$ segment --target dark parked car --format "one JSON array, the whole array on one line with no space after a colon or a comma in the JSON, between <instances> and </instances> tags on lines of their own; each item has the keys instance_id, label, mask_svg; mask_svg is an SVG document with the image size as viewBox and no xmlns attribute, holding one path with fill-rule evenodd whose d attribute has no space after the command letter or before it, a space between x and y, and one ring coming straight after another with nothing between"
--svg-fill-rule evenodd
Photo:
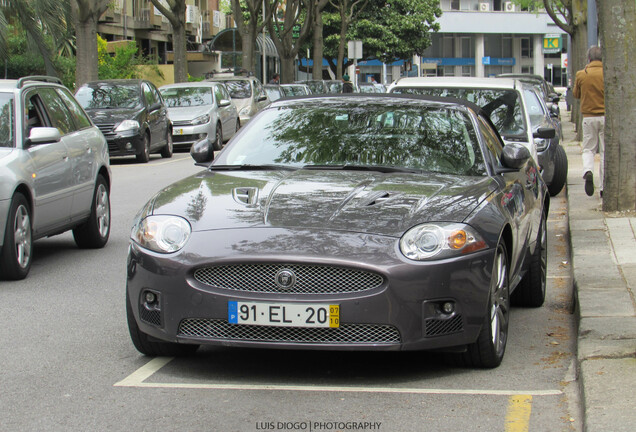
<instances>
[{"instance_id":1,"label":"dark parked car","mask_svg":"<svg viewBox=\"0 0 636 432\"><path fill-rule=\"evenodd\" d=\"M162 190L143 207L133 223L127 269L127 317L132 341L139 351L148 355L174 355L194 352L200 344L252 347L345 350L418 350L441 349L460 351L459 360L469 366L496 367L502 360L506 346L511 301L536 308L544 302L546 283L546 224L549 200L545 185L528 150L520 144L505 145L487 116L475 105L460 100L379 94L365 96L354 94L289 99L274 103L251 120L211 163L208 146L193 146L195 160L209 167Z\"/></svg>"},{"instance_id":2,"label":"dark parked car","mask_svg":"<svg viewBox=\"0 0 636 432\"><path fill-rule=\"evenodd\" d=\"M57 78L39 76L0 81L0 278L5 279L23 279L28 275L33 259L33 240L72 230L76 244L82 248L101 248L107 243L110 232L110 193L111 175L106 140L79 105L69 90Z\"/></svg>"},{"instance_id":3,"label":"dark parked car","mask_svg":"<svg viewBox=\"0 0 636 432\"><path fill-rule=\"evenodd\" d=\"M85 110L107 139L110 157L135 155L138 161L145 163L149 161L151 153L160 153L163 158L169 158L173 155L172 126L163 99L155 86L149 81L137 79L124 79L120 80L106 80L90 82L83 85L78 89L75 96Z\"/></svg>"},{"instance_id":4,"label":"dark parked car","mask_svg":"<svg viewBox=\"0 0 636 432\"><path fill-rule=\"evenodd\" d=\"M562 95L556 91L551 83L546 80L543 76L534 74L520 73L505 73L497 75L497 77L518 79L536 86L549 109L551 114L556 118L560 118L560 110L558 104Z\"/></svg>"}]
</instances>

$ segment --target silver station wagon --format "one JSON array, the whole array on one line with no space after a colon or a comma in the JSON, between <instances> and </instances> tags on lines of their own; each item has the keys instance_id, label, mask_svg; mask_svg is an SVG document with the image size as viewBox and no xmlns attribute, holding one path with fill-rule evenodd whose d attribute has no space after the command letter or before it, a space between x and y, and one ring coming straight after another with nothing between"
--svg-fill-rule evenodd
<instances>
[{"instance_id":1,"label":"silver station wagon","mask_svg":"<svg viewBox=\"0 0 636 432\"><path fill-rule=\"evenodd\" d=\"M109 196L111 177L108 149L104 136L91 121L70 92L56 77L25 77L18 80L0 80L0 233L0 277L4 279L22 279L26 277L32 264L34 240L72 230L76 244L83 248L101 248L107 243L110 232L110 203Z\"/></svg>"}]
</instances>

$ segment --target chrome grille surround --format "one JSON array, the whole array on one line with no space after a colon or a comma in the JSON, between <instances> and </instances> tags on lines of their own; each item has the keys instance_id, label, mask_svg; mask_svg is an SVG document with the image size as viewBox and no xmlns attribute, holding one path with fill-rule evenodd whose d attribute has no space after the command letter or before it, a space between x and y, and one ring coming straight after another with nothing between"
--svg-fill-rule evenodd
<instances>
[{"instance_id":1,"label":"chrome grille surround","mask_svg":"<svg viewBox=\"0 0 636 432\"><path fill-rule=\"evenodd\" d=\"M177 336L202 338L220 340L229 340L251 342L304 343L327 344L401 344L401 337L399 331L391 325L373 324L343 324L338 328L305 328L231 324L221 319L191 319L181 321Z\"/></svg>"},{"instance_id":2,"label":"chrome grille surround","mask_svg":"<svg viewBox=\"0 0 636 432\"><path fill-rule=\"evenodd\" d=\"M229 265L213 266L197 269L194 273L194 278L203 284L223 289L248 292L277 293L304 294L330 294L359 292L379 288L385 281L384 276L374 273L355 269L340 267L316 265L284 264L239 264L237 265ZM290 270L296 277L296 282L293 287L286 289L279 288L276 283L276 274L282 270Z\"/></svg>"}]
</instances>

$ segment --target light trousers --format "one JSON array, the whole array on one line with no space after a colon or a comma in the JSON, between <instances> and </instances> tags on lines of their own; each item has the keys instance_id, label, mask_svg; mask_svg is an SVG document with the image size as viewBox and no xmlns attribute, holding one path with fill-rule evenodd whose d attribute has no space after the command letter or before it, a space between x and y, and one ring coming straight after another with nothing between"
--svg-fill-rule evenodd
<instances>
[{"instance_id":1,"label":"light trousers","mask_svg":"<svg viewBox=\"0 0 636 432\"><path fill-rule=\"evenodd\" d=\"M595 173L594 166L596 152L600 153L600 159L599 176L593 175L597 179L595 182L598 186L599 190L603 191L604 169L604 152L605 148L604 139L604 116L598 116L594 117L584 117L582 123L583 140L582 145L583 175L588 171Z\"/></svg>"}]
</instances>

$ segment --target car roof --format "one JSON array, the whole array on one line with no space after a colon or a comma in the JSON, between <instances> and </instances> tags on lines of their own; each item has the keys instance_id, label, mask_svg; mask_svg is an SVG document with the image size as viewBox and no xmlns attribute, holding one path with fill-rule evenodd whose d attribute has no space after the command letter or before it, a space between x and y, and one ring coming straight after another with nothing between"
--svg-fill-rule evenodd
<instances>
[{"instance_id":1,"label":"car roof","mask_svg":"<svg viewBox=\"0 0 636 432\"><path fill-rule=\"evenodd\" d=\"M445 87L462 88L499 89L517 89L520 85L520 81L512 78L487 78L465 77L409 77L400 79L393 84L391 88L400 87L411 87L415 88L420 87Z\"/></svg>"},{"instance_id":2,"label":"car roof","mask_svg":"<svg viewBox=\"0 0 636 432\"><path fill-rule=\"evenodd\" d=\"M160 91L161 89L170 88L179 88L202 87L209 87L217 85L222 83L214 82L182 82L184 83L179 83L167 84L160 87L159 86Z\"/></svg>"},{"instance_id":3,"label":"car roof","mask_svg":"<svg viewBox=\"0 0 636 432\"><path fill-rule=\"evenodd\" d=\"M524 79L529 80L545 82L545 78L539 75L534 74L514 73L501 73L503 74L498 74L497 77L512 78Z\"/></svg>"},{"instance_id":4,"label":"car roof","mask_svg":"<svg viewBox=\"0 0 636 432\"><path fill-rule=\"evenodd\" d=\"M34 75L32 76L26 76L19 79L0 79L0 91L9 91L13 92L29 86L36 85L51 85L64 87L63 83L59 78L55 77L39 75Z\"/></svg>"},{"instance_id":5,"label":"car roof","mask_svg":"<svg viewBox=\"0 0 636 432\"><path fill-rule=\"evenodd\" d=\"M256 77L252 76L219 76L217 77L213 77L203 80L206 81L212 81L210 82L218 81L216 82L225 81L243 81L247 80L251 81L258 80Z\"/></svg>"},{"instance_id":6,"label":"car roof","mask_svg":"<svg viewBox=\"0 0 636 432\"><path fill-rule=\"evenodd\" d=\"M149 81L142 79L108 79L104 80L96 80L87 82L82 85L83 86L89 86L99 84L140 84L143 82L149 82Z\"/></svg>"},{"instance_id":7,"label":"car roof","mask_svg":"<svg viewBox=\"0 0 636 432\"><path fill-rule=\"evenodd\" d=\"M478 105L463 99L448 97L427 96L423 95L378 93L347 93L343 94L315 95L298 96L272 102L270 107L299 106L318 106L323 107L328 105L341 103L343 104L361 102L368 104L386 105L388 103L400 103L407 106L414 103L421 103L426 105L437 106L468 108L479 114L482 110Z\"/></svg>"}]
</instances>

